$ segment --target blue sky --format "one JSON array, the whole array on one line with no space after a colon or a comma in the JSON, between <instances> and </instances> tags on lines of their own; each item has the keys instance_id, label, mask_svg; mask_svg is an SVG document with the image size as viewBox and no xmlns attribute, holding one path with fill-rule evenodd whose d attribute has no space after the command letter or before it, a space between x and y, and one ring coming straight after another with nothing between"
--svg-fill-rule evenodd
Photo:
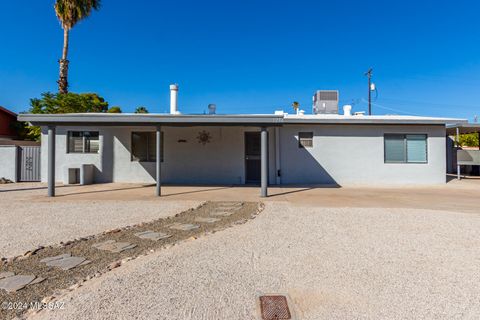
<instances>
[{"instance_id":1,"label":"blue sky","mask_svg":"<svg viewBox=\"0 0 480 320\"><path fill-rule=\"evenodd\" d=\"M478 21L480 3L473 1L341 1L265 1L257 0L205 1L103 0L102 9L76 26L71 34L69 79L71 92L97 92L106 98L111 105L120 105L125 112L132 112L136 106L144 105L152 112L164 112L168 110L170 83L179 82L179 107L183 113L204 113L209 103L217 103L218 113L271 113L277 109L291 110L290 103L296 99L309 114L311 110L311 97L316 89L339 89L342 104L354 102L354 111L366 110L367 84L363 73L370 67L374 67L374 78L379 94L373 109L375 114L410 114L470 118L480 113L480 25ZM53 11L53 0L3 1L0 6L0 104L17 112L28 110L29 99L47 91L55 91L62 44L62 31Z\"/></svg>"}]
</instances>

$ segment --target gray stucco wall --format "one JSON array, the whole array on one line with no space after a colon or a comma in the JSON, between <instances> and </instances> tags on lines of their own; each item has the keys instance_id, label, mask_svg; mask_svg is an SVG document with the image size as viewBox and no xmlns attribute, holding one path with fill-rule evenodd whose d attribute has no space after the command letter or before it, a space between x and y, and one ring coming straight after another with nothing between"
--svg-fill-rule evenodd
<instances>
[{"instance_id":1,"label":"gray stucco wall","mask_svg":"<svg viewBox=\"0 0 480 320\"><path fill-rule=\"evenodd\" d=\"M245 184L244 131L259 131L259 128L227 127L164 127L164 161L162 165L162 182L174 184ZM155 183L155 162L131 162L131 132L136 131L154 131L155 127L58 127L56 139L56 181L67 181L67 167L78 167L82 164L93 164L95 168L95 182L122 182ZM71 130L79 131L83 130L100 131L100 152L96 154L67 154L67 132ZM274 136L274 130L270 129L269 134L270 183L275 183ZM203 130L208 131L212 137L211 142L204 145L198 143L197 138L198 133ZM47 155L48 142L45 127L42 131L42 154ZM47 157L42 157L42 181L46 181L47 173ZM185 139L187 142L178 142Z\"/></svg>"},{"instance_id":2,"label":"gray stucco wall","mask_svg":"<svg viewBox=\"0 0 480 320\"><path fill-rule=\"evenodd\" d=\"M287 125L281 128L281 154L282 184L329 184L348 185L361 184L365 185L414 184L434 184L445 183L446 179L445 138L445 126L401 126L389 125L385 126L375 125L321 125L313 126ZM428 164L399 163L384 163L384 143L383 136L387 133L420 133L428 135ZM298 133L302 131L309 131L314 133L314 148L298 148Z\"/></svg>"},{"instance_id":3,"label":"gray stucco wall","mask_svg":"<svg viewBox=\"0 0 480 320\"><path fill-rule=\"evenodd\" d=\"M3 177L15 182L17 181L17 158L18 154L16 146L0 146L0 178Z\"/></svg>"},{"instance_id":4,"label":"gray stucco wall","mask_svg":"<svg viewBox=\"0 0 480 320\"><path fill-rule=\"evenodd\" d=\"M282 184L334 184L345 185L432 184L445 183L446 162L445 155L445 126L386 125L285 125L279 129L280 135L280 164ZM259 131L259 128L225 127L164 127L164 161L162 165L162 181L166 183L181 184L243 184L245 180L244 131ZM56 152L56 181L65 181L66 169L70 167L78 167L82 164L93 164L95 168L95 182L124 182L153 183L155 175L155 162L144 163L131 161L131 131L154 131L154 127L98 127L94 128L82 127L58 127L57 131ZM428 164L384 164L384 144L383 137L384 133L422 133L428 135ZM68 130L98 130L100 134L100 152L96 154L66 154L67 145L66 136ZM275 129L269 129L269 184L276 184L275 137ZM305 149L298 148L298 134L302 131L312 131L314 135L314 147ZM196 137L201 130L207 130L212 136L212 142L202 146ZM47 155L47 136L44 128L42 139L42 155ZM42 156L42 181L46 181L47 157Z\"/></svg>"}]
</instances>

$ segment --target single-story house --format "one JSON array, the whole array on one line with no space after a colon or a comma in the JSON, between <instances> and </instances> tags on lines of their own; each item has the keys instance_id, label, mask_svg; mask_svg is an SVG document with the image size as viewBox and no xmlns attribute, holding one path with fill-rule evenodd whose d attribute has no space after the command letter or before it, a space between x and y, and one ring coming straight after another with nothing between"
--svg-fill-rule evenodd
<instances>
[{"instance_id":1,"label":"single-story house","mask_svg":"<svg viewBox=\"0 0 480 320\"><path fill-rule=\"evenodd\" d=\"M20 119L42 127L42 181L79 182L79 173L70 169L84 169L91 172L88 179L97 182L135 182L146 183L159 181L172 184L243 184L263 182L270 184L327 184L336 185L359 184L369 185L404 184L440 184L446 182L446 123L457 120L434 118L395 116L287 115L190 115L148 114L93 114L34 115L19 115ZM162 170L157 178L158 166Z\"/></svg>"},{"instance_id":2,"label":"single-story house","mask_svg":"<svg viewBox=\"0 0 480 320\"><path fill-rule=\"evenodd\" d=\"M273 114L244 114L230 115L208 114L181 114L177 111L175 86L173 85L170 114L119 114L99 113L77 114L20 114L19 119L42 127L42 181L49 183L49 194L54 196L54 182L72 183L111 182L156 183L159 196L161 183L176 184L261 184L261 196L267 196L267 185L305 184L340 185L442 184L446 182L446 125L464 121L457 119L389 115L383 116L351 115L349 111L344 114L286 114L280 111Z\"/></svg>"}]
</instances>

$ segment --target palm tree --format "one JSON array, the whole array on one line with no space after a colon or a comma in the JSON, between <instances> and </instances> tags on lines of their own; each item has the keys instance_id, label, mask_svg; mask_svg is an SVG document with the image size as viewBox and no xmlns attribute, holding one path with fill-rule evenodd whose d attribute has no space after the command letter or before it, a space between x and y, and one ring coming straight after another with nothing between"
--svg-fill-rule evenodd
<instances>
[{"instance_id":1,"label":"palm tree","mask_svg":"<svg viewBox=\"0 0 480 320\"><path fill-rule=\"evenodd\" d=\"M140 114L138 113L143 114L149 113L146 107L144 106L140 106L135 109L135 113Z\"/></svg>"},{"instance_id":2,"label":"palm tree","mask_svg":"<svg viewBox=\"0 0 480 320\"><path fill-rule=\"evenodd\" d=\"M297 112L300 106L300 103L296 101L295 100L292 104L292 106L294 109L297 114L299 112Z\"/></svg>"},{"instance_id":3,"label":"palm tree","mask_svg":"<svg viewBox=\"0 0 480 320\"><path fill-rule=\"evenodd\" d=\"M59 61L60 67L58 85L59 93L63 94L68 93L68 66L69 62L67 58L68 53L69 31L81 20L89 16L93 10L99 10L101 0L57 0L54 6L56 14L64 31L64 42L63 46L62 57Z\"/></svg>"}]
</instances>

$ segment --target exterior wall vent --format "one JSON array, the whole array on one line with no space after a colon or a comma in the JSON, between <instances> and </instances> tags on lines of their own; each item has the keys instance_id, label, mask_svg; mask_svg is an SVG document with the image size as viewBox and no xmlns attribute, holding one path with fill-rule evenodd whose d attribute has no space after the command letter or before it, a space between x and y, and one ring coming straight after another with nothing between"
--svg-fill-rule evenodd
<instances>
[{"instance_id":1,"label":"exterior wall vent","mask_svg":"<svg viewBox=\"0 0 480 320\"><path fill-rule=\"evenodd\" d=\"M338 90L318 90L313 97L313 114L338 114L339 93Z\"/></svg>"}]
</instances>

